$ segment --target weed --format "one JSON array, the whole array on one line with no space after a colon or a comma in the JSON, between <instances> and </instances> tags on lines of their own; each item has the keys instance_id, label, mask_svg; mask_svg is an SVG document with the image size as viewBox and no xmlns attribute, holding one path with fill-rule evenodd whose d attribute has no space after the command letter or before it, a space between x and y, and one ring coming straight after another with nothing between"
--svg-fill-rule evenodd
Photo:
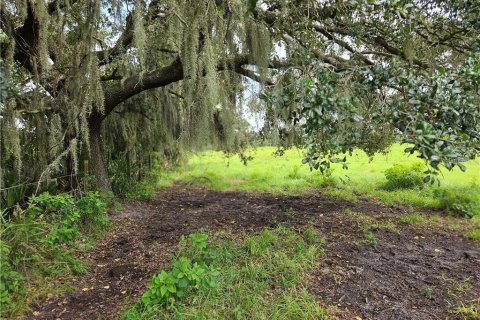
<instances>
[{"instance_id":1,"label":"weed","mask_svg":"<svg viewBox=\"0 0 480 320\"><path fill-rule=\"evenodd\" d=\"M462 303L461 305L457 307L454 311L455 314L460 316L464 318L462 319L469 320L480 320L480 307L470 304L466 305Z\"/></svg>"},{"instance_id":2,"label":"weed","mask_svg":"<svg viewBox=\"0 0 480 320\"><path fill-rule=\"evenodd\" d=\"M364 234L364 236L367 242L371 244L372 246L376 246L378 242L378 241L374 233L370 231L366 231Z\"/></svg>"},{"instance_id":3,"label":"weed","mask_svg":"<svg viewBox=\"0 0 480 320\"><path fill-rule=\"evenodd\" d=\"M433 289L429 287L425 288L424 292L424 296L428 299L432 299Z\"/></svg>"},{"instance_id":4,"label":"weed","mask_svg":"<svg viewBox=\"0 0 480 320\"><path fill-rule=\"evenodd\" d=\"M393 232L398 232L397 228L395 224L392 220L378 220L362 213L354 212L349 209L344 209L344 214L345 214L355 221L359 229L362 230L366 242L374 246L378 244L378 240L376 237L374 232L380 230L387 230Z\"/></svg>"},{"instance_id":5,"label":"weed","mask_svg":"<svg viewBox=\"0 0 480 320\"><path fill-rule=\"evenodd\" d=\"M313 228L309 228L300 234L283 226L272 230L266 229L256 235L237 238L225 233L214 235L211 241L207 242L207 234L196 234L180 240L180 248L170 269L162 272L153 279L141 302L127 309L121 318L125 320L168 318L173 319L242 319L246 317L254 319L326 319L326 312L316 301L315 297L306 290L306 274L313 269L321 250L320 246L323 240ZM162 298L153 303L151 290L163 292L168 299ZM195 264L204 271L199 273L193 271ZM181 298L176 294L185 288ZM180 286L179 279L184 279L185 283ZM146 308L145 303L151 307ZM216 272L212 273L212 267Z\"/></svg>"},{"instance_id":6,"label":"weed","mask_svg":"<svg viewBox=\"0 0 480 320\"><path fill-rule=\"evenodd\" d=\"M476 185L466 188L452 189L448 189L436 190L435 194L440 200L441 206L447 210L451 214L455 216L459 216L469 218L471 218L477 215L480 215L480 188Z\"/></svg>"},{"instance_id":7,"label":"weed","mask_svg":"<svg viewBox=\"0 0 480 320\"><path fill-rule=\"evenodd\" d=\"M292 208L287 208L289 209L285 210L284 215L288 218L292 218L294 217L296 213L295 212Z\"/></svg>"},{"instance_id":8,"label":"weed","mask_svg":"<svg viewBox=\"0 0 480 320\"><path fill-rule=\"evenodd\" d=\"M465 236L473 240L480 240L480 228L475 228L477 229L472 229L465 232Z\"/></svg>"}]
</instances>

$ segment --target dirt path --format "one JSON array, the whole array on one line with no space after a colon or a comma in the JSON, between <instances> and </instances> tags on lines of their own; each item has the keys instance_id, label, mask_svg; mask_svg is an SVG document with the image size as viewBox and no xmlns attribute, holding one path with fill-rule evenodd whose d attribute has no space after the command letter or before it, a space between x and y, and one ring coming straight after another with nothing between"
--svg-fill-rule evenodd
<instances>
[{"instance_id":1,"label":"dirt path","mask_svg":"<svg viewBox=\"0 0 480 320\"><path fill-rule=\"evenodd\" d=\"M305 197L276 197L271 195L230 192L214 192L199 188L179 186L160 192L155 200L125 205L122 215L114 218L115 228L92 250L83 256L91 264L91 273L73 282L74 292L52 297L33 307L26 319L97 319L113 319L127 303L135 301L144 291L151 277L169 262L169 250L174 248L181 235L200 230L255 230L283 223L299 228L313 224L326 238L325 255L312 279L310 290L318 296L319 300L331 309L331 314L340 319L352 319L358 316L364 319L456 319L451 311L462 301L472 301L480 298L480 243L440 230L416 229L399 225L395 228L382 228L384 223L405 212L403 208L383 206L371 200L362 199L355 204L318 195ZM364 215L370 217L369 223L375 222L378 228L373 228L374 239L366 240Z\"/></svg>"}]
</instances>

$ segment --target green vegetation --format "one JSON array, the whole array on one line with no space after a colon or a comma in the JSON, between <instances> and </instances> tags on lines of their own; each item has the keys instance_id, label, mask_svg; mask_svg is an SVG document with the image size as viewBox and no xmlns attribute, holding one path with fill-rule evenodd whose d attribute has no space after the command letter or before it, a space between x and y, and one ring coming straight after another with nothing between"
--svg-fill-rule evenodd
<instances>
[{"instance_id":1,"label":"green vegetation","mask_svg":"<svg viewBox=\"0 0 480 320\"><path fill-rule=\"evenodd\" d=\"M16 208L9 216L1 216L0 233L0 301L1 307L0 316L4 317L13 316L28 309L28 304L44 296L52 290L62 291L66 288L51 288L47 285L50 279L60 276L64 277L71 275L85 273L86 269L82 262L75 258L75 253L107 227L109 222L106 213L106 198L95 192L88 192L77 198L69 194L52 195L45 193L30 198L26 209Z\"/></svg>"},{"instance_id":2,"label":"green vegetation","mask_svg":"<svg viewBox=\"0 0 480 320\"><path fill-rule=\"evenodd\" d=\"M451 189L436 190L436 194L439 199L441 203L441 207L446 208L449 213L453 215L466 217L467 218L471 218L474 216L480 215L480 194L480 190L476 184L475 186L471 187L462 187ZM476 191L471 189L476 187Z\"/></svg>"},{"instance_id":3,"label":"green vegetation","mask_svg":"<svg viewBox=\"0 0 480 320\"><path fill-rule=\"evenodd\" d=\"M455 168L451 171L444 170L443 175L439 176L440 185L423 184L423 177L419 173L425 169L421 160L403 153L404 146L395 145L385 154L379 154L371 158L361 151L355 151L352 157L347 159L349 170L345 170L340 167L333 167L323 175L317 171L311 171L307 165L300 165L305 152L295 148L287 150L282 157L274 157L275 147L261 147L248 151L253 158L245 167L237 156L226 158L222 152L205 152L192 157L186 166L170 173L162 173L159 183L159 187L165 187L177 180L187 183L204 185L213 190L234 190L252 192L268 192L276 194L299 194L311 192L322 186L328 186L326 193L354 202L358 193L374 197L389 205L397 203L427 208L445 208L455 215L459 214L471 217L479 214L478 205L480 194L480 161L474 160L466 163L467 173ZM417 188L405 188L414 184ZM421 179L423 185L417 185Z\"/></svg>"},{"instance_id":4,"label":"green vegetation","mask_svg":"<svg viewBox=\"0 0 480 320\"><path fill-rule=\"evenodd\" d=\"M162 271L152 279L147 291L138 303L125 311L122 320L152 319L242 319L246 316L253 319L326 319L326 312L306 290L308 273L314 266L321 252L322 239L312 228L307 229L301 234L285 227L279 227L272 230L266 229L256 235L250 235L239 238L225 233L216 234L209 244L206 234L193 234L180 242L180 248L173 261L170 269Z\"/></svg>"},{"instance_id":5,"label":"green vegetation","mask_svg":"<svg viewBox=\"0 0 480 320\"><path fill-rule=\"evenodd\" d=\"M358 227L362 232L366 242L374 246L377 244L377 239L374 233L380 230L387 230L395 232L399 232L398 231L395 224L392 220L388 219L384 220L379 220L371 217L367 215L361 213L353 212L348 209L343 210L343 214L347 215L350 219L354 220Z\"/></svg>"},{"instance_id":6,"label":"green vegetation","mask_svg":"<svg viewBox=\"0 0 480 320\"><path fill-rule=\"evenodd\" d=\"M420 188L424 183L424 175L422 172L422 164L417 162L411 165L399 164L394 164L392 167L385 170L385 178L388 180L384 187L388 190L403 189L411 189Z\"/></svg>"},{"instance_id":7,"label":"green vegetation","mask_svg":"<svg viewBox=\"0 0 480 320\"><path fill-rule=\"evenodd\" d=\"M472 304L464 305L463 303L462 305L457 307L454 312L459 316L466 320L479 320L480 318L480 307Z\"/></svg>"}]
</instances>

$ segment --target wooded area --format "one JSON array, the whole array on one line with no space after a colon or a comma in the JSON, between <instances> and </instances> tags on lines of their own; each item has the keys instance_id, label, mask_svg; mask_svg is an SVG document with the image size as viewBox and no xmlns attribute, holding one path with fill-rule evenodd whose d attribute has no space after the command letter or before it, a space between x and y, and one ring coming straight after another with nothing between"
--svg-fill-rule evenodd
<instances>
[{"instance_id":1,"label":"wooded area","mask_svg":"<svg viewBox=\"0 0 480 320\"><path fill-rule=\"evenodd\" d=\"M474 1L379 1L229 1L67 1L3 1L1 5L2 107L1 176L2 186L45 179L49 176L82 172L81 159L89 159L98 187L111 191L106 163L121 156L138 165L154 153L176 154L174 150L208 146L238 151L241 144L239 131L249 130L242 124L239 97L242 90L242 76L258 81L264 89L268 119L264 129L278 135L278 128L292 130L291 121L304 123L303 130L307 138L300 141L311 146L308 160L314 168L357 146L374 153L396 139L413 144L409 152L419 151L435 170L440 162L450 169L475 156L479 149L478 94L479 70L479 38L478 3Z\"/></svg>"}]
</instances>

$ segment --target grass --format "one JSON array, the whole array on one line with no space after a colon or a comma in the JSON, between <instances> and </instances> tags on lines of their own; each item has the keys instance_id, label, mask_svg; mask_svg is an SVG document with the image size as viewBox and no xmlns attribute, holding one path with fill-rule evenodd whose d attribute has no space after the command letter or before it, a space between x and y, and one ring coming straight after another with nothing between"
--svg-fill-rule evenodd
<instances>
[{"instance_id":1,"label":"grass","mask_svg":"<svg viewBox=\"0 0 480 320\"><path fill-rule=\"evenodd\" d=\"M480 320L480 306L476 306L472 304L462 304L456 308L454 312L456 314L464 319L469 320Z\"/></svg>"},{"instance_id":2,"label":"grass","mask_svg":"<svg viewBox=\"0 0 480 320\"><path fill-rule=\"evenodd\" d=\"M206 186L213 190L230 190L252 192L266 192L277 194L297 195L309 193L321 187L327 187L326 193L333 196L354 202L358 193L377 198L389 206L397 203L426 208L441 208L444 204L439 194L460 194L455 190L461 190L461 193L474 196L480 194L480 159L474 160L466 163L467 173L462 172L457 168L451 171L444 170L443 174L440 178L440 186L434 185L426 185L422 188L387 190L386 185L385 171L396 164L413 164L422 162L414 156L403 153L404 146L394 145L387 154L376 155L372 160L361 151L356 151L348 160L349 170L342 169L340 165L333 164L333 169L328 176L323 176L317 171L310 171L309 166L301 164L304 151L297 149L288 149L282 157L274 157L275 147L262 147L249 151L249 155L253 155L253 160L249 161L246 167L237 156L226 158L222 152L206 152L192 156L185 166L174 171L163 173L157 185L162 188L170 185L175 181Z\"/></svg>"},{"instance_id":3,"label":"grass","mask_svg":"<svg viewBox=\"0 0 480 320\"><path fill-rule=\"evenodd\" d=\"M151 319L242 319L246 317L250 319L326 319L327 313L317 302L314 296L307 292L306 287L308 276L322 252L322 240L314 229L308 228L302 234L285 227L279 227L275 229L265 229L258 234L239 237L224 233L217 234L208 246L207 252L215 252L214 258L206 268L220 270L213 279L215 285L202 285L200 281L180 298L171 299L148 309L142 300L125 311L121 319L126 320ZM202 266L201 255L194 255L185 255ZM173 266L186 256L178 256L172 264ZM149 290L155 290L155 282L151 283Z\"/></svg>"},{"instance_id":4,"label":"grass","mask_svg":"<svg viewBox=\"0 0 480 320\"><path fill-rule=\"evenodd\" d=\"M396 225L394 221L390 219L380 220L376 219L362 213L354 212L347 208L342 212L356 223L358 228L362 231L365 241L371 245L376 246L378 241L375 233L380 230L387 230L393 232L398 232Z\"/></svg>"},{"instance_id":5,"label":"grass","mask_svg":"<svg viewBox=\"0 0 480 320\"><path fill-rule=\"evenodd\" d=\"M470 220L454 218L456 217L447 216L429 215L417 213L413 213L398 216L398 221L403 224L407 224L416 227L426 227L444 229L461 232L464 236L473 240L480 240L480 216L476 216Z\"/></svg>"}]
</instances>

